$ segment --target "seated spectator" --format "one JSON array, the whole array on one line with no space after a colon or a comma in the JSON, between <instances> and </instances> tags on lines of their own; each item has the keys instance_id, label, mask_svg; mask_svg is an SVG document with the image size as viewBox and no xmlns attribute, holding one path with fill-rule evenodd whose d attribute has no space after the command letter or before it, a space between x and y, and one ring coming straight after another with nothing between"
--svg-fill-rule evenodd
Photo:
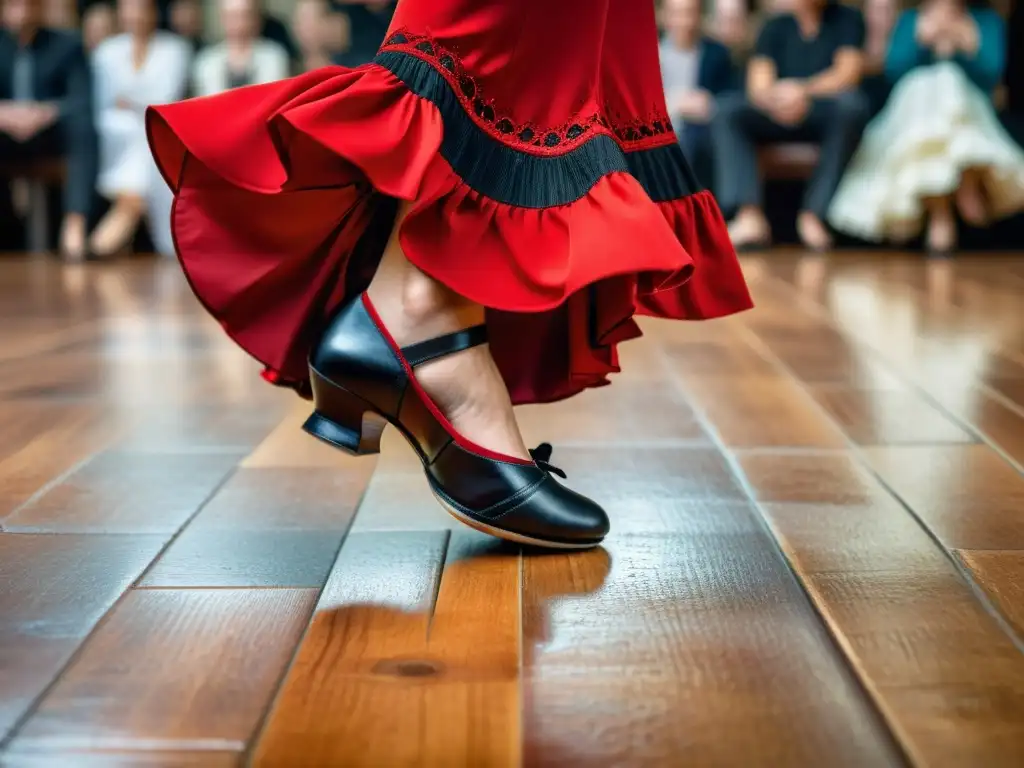
<instances>
[{"instance_id":1,"label":"seated spectator","mask_svg":"<svg viewBox=\"0 0 1024 768\"><path fill-rule=\"evenodd\" d=\"M830 219L837 228L871 240L904 240L919 233L927 216L926 246L934 252L949 252L956 246L955 204L966 222L977 225L1024 210L1024 151L1013 142L998 120L990 97L1002 78L1007 48L1005 22L993 10L966 7L956 0L930 0L917 9L904 12L898 20L886 62L886 72L895 85L886 108L870 125L831 206Z\"/></svg>"},{"instance_id":2,"label":"seated spectator","mask_svg":"<svg viewBox=\"0 0 1024 768\"><path fill-rule=\"evenodd\" d=\"M297 0L294 11L293 28L299 52L299 67L302 72L310 71L332 64L328 30L331 12L327 0Z\"/></svg>"},{"instance_id":3,"label":"seated spectator","mask_svg":"<svg viewBox=\"0 0 1024 768\"><path fill-rule=\"evenodd\" d=\"M373 60L385 38L397 4L388 0L334 0L332 6L335 11L343 13L348 18L348 45L344 51L335 52L332 58L335 63L351 67L367 63Z\"/></svg>"},{"instance_id":4,"label":"seated spectator","mask_svg":"<svg viewBox=\"0 0 1024 768\"><path fill-rule=\"evenodd\" d=\"M212 95L233 88L249 85L266 83L287 78L290 72L290 64L287 51L277 43L257 37L260 26L259 8L256 0L221 0L220 4L224 41L203 51L196 60L194 72L194 96Z\"/></svg>"},{"instance_id":5,"label":"seated spectator","mask_svg":"<svg viewBox=\"0 0 1024 768\"><path fill-rule=\"evenodd\" d=\"M750 13L747 0L714 0L710 20L710 35L716 40L725 45L730 52L734 62L745 62L752 42Z\"/></svg>"},{"instance_id":6,"label":"seated spectator","mask_svg":"<svg viewBox=\"0 0 1024 768\"><path fill-rule=\"evenodd\" d=\"M204 45L203 31L204 27L202 5L196 0L174 0L168 10L168 28L173 32L191 43L194 52L198 52Z\"/></svg>"},{"instance_id":7,"label":"seated spectator","mask_svg":"<svg viewBox=\"0 0 1024 768\"><path fill-rule=\"evenodd\" d=\"M75 0L44 0L43 25L49 29L77 30L79 17Z\"/></svg>"},{"instance_id":8,"label":"seated spectator","mask_svg":"<svg viewBox=\"0 0 1024 768\"><path fill-rule=\"evenodd\" d=\"M296 63L301 59L301 53L291 32L286 24L265 9L263 0L259 1L259 11L261 19L261 24L259 38L272 41L277 43L287 51L290 61Z\"/></svg>"},{"instance_id":9,"label":"seated spectator","mask_svg":"<svg viewBox=\"0 0 1024 768\"><path fill-rule=\"evenodd\" d=\"M862 80L861 87L868 99L872 117L882 109L891 90L891 84L885 74L885 61L898 10L896 0L865 0L863 8L866 28L866 40L864 48L864 76Z\"/></svg>"},{"instance_id":10,"label":"seated spectator","mask_svg":"<svg viewBox=\"0 0 1024 768\"><path fill-rule=\"evenodd\" d=\"M67 167L64 194L64 213L60 242L61 251L69 259L80 259L85 256L88 219L96 181L98 161L96 134L92 117L92 78L85 54L77 35L42 27L42 0L4 0L3 4L3 28L0 32L0 162L46 157L65 157ZM12 209L8 200L5 208Z\"/></svg>"},{"instance_id":11,"label":"seated spectator","mask_svg":"<svg viewBox=\"0 0 1024 768\"><path fill-rule=\"evenodd\" d=\"M157 30L157 7L153 0L118 0L118 14L123 33L104 41L93 54L96 83L97 122L100 138L101 170L98 187L101 194L112 202L111 209L94 231L90 241L92 253L101 257L113 255L129 245L143 217L148 214L150 234L159 251L173 253L169 223L171 195L157 171L148 146L143 115L148 105L172 102L181 98L186 91L192 54L191 46L185 39L171 33Z\"/></svg>"},{"instance_id":12,"label":"seated spectator","mask_svg":"<svg viewBox=\"0 0 1024 768\"><path fill-rule=\"evenodd\" d=\"M792 0L793 12L771 18L760 32L747 73L746 93L720 97L712 132L719 199L724 208L737 212L729 231L737 248L768 245L772 235L763 211L762 188L757 159L757 144L802 141L820 143L820 160L806 190L797 222L798 235L806 246L818 251L831 246L831 237L823 222L832 196L869 116L867 99L858 89L861 76L864 23L858 10L823 0Z\"/></svg>"},{"instance_id":13,"label":"seated spectator","mask_svg":"<svg viewBox=\"0 0 1024 768\"><path fill-rule=\"evenodd\" d=\"M720 43L703 37L701 33L701 0L667 0L664 7L664 20L666 33L660 45L661 72L671 121L687 158L701 182L708 187L712 187L713 166L709 124L714 112L716 95L736 86L736 78L728 50Z\"/></svg>"},{"instance_id":14,"label":"seated spectator","mask_svg":"<svg viewBox=\"0 0 1024 768\"><path fill-rule=\"evenodd\" d=\"M117 31L117 20L116 13L112 5L105 3L98 3L89 6L84 13L82 21L82 37L86 50L91 53L106 39L115 35Z\"/></svg>"}]
</instances>

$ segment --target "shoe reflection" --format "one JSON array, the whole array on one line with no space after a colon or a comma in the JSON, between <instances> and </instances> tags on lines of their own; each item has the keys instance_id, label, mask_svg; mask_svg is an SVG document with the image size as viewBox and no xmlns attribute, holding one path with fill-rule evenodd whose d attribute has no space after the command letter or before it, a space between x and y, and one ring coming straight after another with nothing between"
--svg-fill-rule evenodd
<instances>
[{"instance_id":1,"label":"shoe reflection","mask_svg":"<svg viewBox=\"0 0 1024 768\"><path fill-rule=\"evenodd\" d=\"M521 749L522 675L532 647L545 636L545 605L600 590L610 570L611 558L603 547L580 552L533 551L469 531L353 535L346 544L356 551L340 557L255 752L253 765L517 765Z\"/></svg>"}]
</instances>

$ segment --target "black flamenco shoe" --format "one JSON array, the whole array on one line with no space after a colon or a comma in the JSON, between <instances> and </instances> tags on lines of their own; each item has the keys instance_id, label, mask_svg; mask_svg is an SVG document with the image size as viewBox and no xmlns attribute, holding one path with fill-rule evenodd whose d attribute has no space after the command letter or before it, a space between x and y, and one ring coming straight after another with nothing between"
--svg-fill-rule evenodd
<instances>
[{"instance_id":1,"label":"black flamenco shoe","mask_svg":"<svg viewBox=\"0 0 1024 768\"><path fill-rule=\"evenodd\" d=\"M608 532L609 520L601 506L561 485L552 475L566 477L562 471L550 465L551 446L544 444L531 451L533 462L502 455L475 445L457 433L416 380L413 369L420 364L487 342L486 327L481 325L400 349L380 320L366 294L350 302L332 319L309 361L315 410L302 427L306 432L349 453L359 455L379 453L382 430L389 422L403 434L421 458L432 492L449 513L467 525L494 536L523 544L565 549L579 549L597 546Z\"/></svg>"}]
</instances>

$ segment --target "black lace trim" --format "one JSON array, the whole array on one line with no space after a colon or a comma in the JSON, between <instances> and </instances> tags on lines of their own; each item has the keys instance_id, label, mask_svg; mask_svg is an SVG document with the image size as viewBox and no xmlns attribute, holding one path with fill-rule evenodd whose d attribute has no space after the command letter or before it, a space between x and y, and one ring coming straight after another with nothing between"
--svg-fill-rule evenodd
<instances>
[{"instance_id":1,"label":"black lace trim","mask_svg":"<svg viewBox=\"0 0 1024 768\"><path fill-rule=\"evenodd\" d=\"M468 108L498 137L507 142L545 149L552 149L568 144L579 143L595 130L612 133L623 143L636 142L673 132L668 115L655 116L619 125L611 124L603 112L598 111L586 116L580 115L557 127L541 127L531 123L519 123L492 100L487 98L476 78L463 66L460 58L426 35L419 35L404 29L390 35L380 50L384 52L391 48L409 46L451 74L458 84L458 89Z\"/></svg>"},{"instance_id":2,"label":"black lace trim","mask_svg":"<svg viewBox=\"0 0 1024 768\"><path fill-rule=\"evenodd\" d=\"M518 149L496 138L481 128L467 112L448 80L431 64L415 55L398 51L381 51L373 61L397 77L415 94L432 102L441 114L444 124L441 154L466 184L486 197L511 206L530 208L546 208L569 204L584 197L603 176L613 172L631 172L654 202L674 200L702 190L676 144L626 153L610 134L593 132L579 145L560 154L541 155Z\"/></svg>"}]
</instances>

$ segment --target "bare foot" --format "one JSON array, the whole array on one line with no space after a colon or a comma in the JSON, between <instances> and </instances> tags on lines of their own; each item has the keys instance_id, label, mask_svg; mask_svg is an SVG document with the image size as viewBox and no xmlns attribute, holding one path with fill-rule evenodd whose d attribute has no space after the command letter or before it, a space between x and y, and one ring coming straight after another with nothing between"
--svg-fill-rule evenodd
<instances>
[{"instance_id":1,"label":"bare foot","mask_svg":"<svg viewBox=\"0 0 1024 768\"><path fill-rule=\"evenodd\" d=\"M926 248L933 253L948 253L954 250L956 246L956 224L948 199L943 203L937 203L930 205L930 216L926 234Z\"/></svg>"},{"instance_id":2,"label":"bare foot","mask_svg":"<svg viewBox=\"0 0 1024 768\"><path fill-rule=\"evenodd\" d=\"M759 208L747 206L740 209L736 216L729 225L728 230L733 246L738 249L769 246L771 238L771 231L768 222L763 213Z\"/></svg>"},{"instance_id":3,"label":"bare foot","mask_svg":"<svg viewBox=\"0 0 1024 768\"><path fill-rule=\"evenodd\" d=\"M86 255L86 218L80 214L68 214L63 221L60 237L60 253L67 262L76 263L83 261Z\"/></svg>"},{"instance_id":4,"label":"bare foot","mask_svg":"<svg viewBox=\"0 0 1024 768\"><path fill-rule=\"evenodd\" d=\"M814 214L808 211L801 211L797 219L797 231L801 241L808 249L817 252L825 251L831 248L833 244L831 235L821 220Z\"/></svg>"},{"instance_id":5,"label":"bare foot","mask_svg":"<svg viewBox=\"0 0 1024 768\"><path fill-rule=\"evenodd\" d=\"M985 196L978 174L966 171L963 175L961 184L956 192L956 205L961 215L966 222L974 226L981 227L986 226L989 218Z\"/></svg>"},{"instance_id":6,"label":"bare foot","mask_svg":"<svg viewBox=\"0 0 1024 768\"><path fill-rule=\"evenodd\" d=\"M97 226L90 239L90 250L100 257L109 257L114 255L128 247L141 221L143 210L143 202L133 197L119 198Z\"/></svg>"}]
</instances>

